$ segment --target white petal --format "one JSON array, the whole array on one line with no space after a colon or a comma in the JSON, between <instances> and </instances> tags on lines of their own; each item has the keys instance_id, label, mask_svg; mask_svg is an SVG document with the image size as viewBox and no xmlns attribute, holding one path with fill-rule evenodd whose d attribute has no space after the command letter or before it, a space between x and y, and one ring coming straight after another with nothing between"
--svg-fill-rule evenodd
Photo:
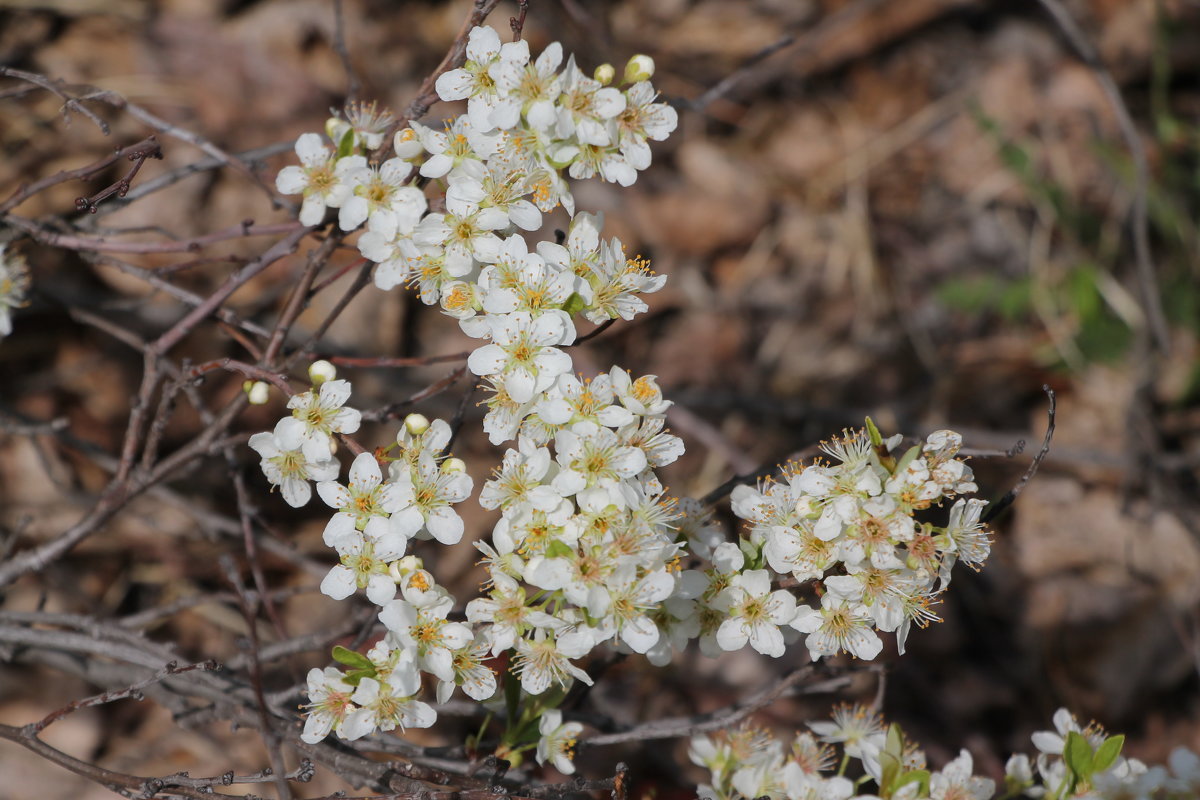
<instances>
[{"instance_id":1,"label":"white petal","mask_svg":"<svg viewBox=\"0 0 1200 800\"><path fill-rule=\"evenodd\" d=\"M296 508L302 507L310 501L311 497L311 487L308 481L295 478L285 478L281 484L281 492L284 499L291 507Z\"/></svg>"},{"instance_id":2,"label":"white petal","mask_svg":"<svg viewBox=\"0 0 1200 800\"><path fill-rule=\"evenodd\" d=\"M329 508L340 509L350 505L352 499L349 491L344 487L334 481L323 481L317 484L317 493Z\"/></svg>"},{"instance_id":3,"label":"white petal","mask_svg":"<svg viewBox=\"0 0 1200 800\"><path fill-rule=\"evenodd\" d=\"M321 136L315 133L304 133L299 136L295 145L295 151L303 163L309 165L323 161L329 156L329 151L324 145Z\"/></svg>"},{"instance_id":4,"label":"white petal","mask_svg":"<svg viewBox=\"0 0 1200 800\"><path fill-rule=\"evenodd\" d=\"M488 344L472 352L468 359L468 366L472 373L479 376L495 375L501 372L508 360L508 356L501 347L495 344Z\"/></svg>"},{"instance_id":5,"label":"white petal","mask_svg":"<svg viewBox=\"0 0 1200 800\"><path fill-rule=\"evenodd\" d=\"M426 520L426 525L430 533L442 544L451 545L458 543L462 537L464 529L464 523L457 513L447 507L442 507L434 510L429 514Z\"/></svg>"},{"instance_id":6,"label":"white petal","mask_svg":"<svg viewBox=\"0 0 1200 800\"><path fill-rule=\"evenodd\" d=\"M366 595L371 602L377 605L382 606L394 599L396 590L396 584L389 576L376 574L370 577L366 589Z\"/></svg>"},{"instance_id":7,"label":"white petal","mask_svg":"<svg viewBox=\"0 0 1200 800\"><path fill-rule=\"evenodd\" d=\"M378 462L372 453L365 452L358 455L353 462L349 474L350 482L360 491L366 490L368 491L379 485L382 480L382 474Z\"/></svg>"},{"instance_id":8,"label":"white petal","mask_svg":"<svg viewBox=\"0 0 1200 800\"><path fill-rule=\"evenodd\" d=\"M333 567L321 582L320 588L321 592L337 600L342 600L354 593L356 586L355 574L348 568L340 564Z\"/></svg>"},{"instance_id":9,"label":"white petal","mask_svg":"<svg viewBox=\"0 0 1200 800\"><path fill-rule=\"evenodd\" d=\"M291 165L283 168L276 177L276 186L277 190L284 194L299 194L307 187L307 177L303 170L299 166Z\"/></svg>"},{"instance_id":10,"label":"white petal","mask_svg":"<svg viewBox=\"0 0 1200 800\"><path fill-rule=\"evenodd\" d=\"M742 620L738 619L727 619L720 625L716 636L717 642L724 651L736 651L744 647L749 637Z\"/></svg>"}]
</instances>

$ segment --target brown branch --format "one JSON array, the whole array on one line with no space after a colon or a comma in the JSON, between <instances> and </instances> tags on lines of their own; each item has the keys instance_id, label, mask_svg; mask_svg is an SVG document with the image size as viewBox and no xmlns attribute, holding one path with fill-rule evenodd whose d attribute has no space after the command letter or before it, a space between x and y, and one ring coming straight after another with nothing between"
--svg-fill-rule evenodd
<instances>
[{"instance_id":1,"label":"brown branch","mask_svg":"<svg viewBox=\"0 0 1200 800\"><path fill-rule=\"evenodd\" d=\"M210 244L253 236L270 236L309 231L307 227L298 222L289 222L255 226L250 220L223 230L183 240L164 242L129 242L113 241L105 237L75 236L55 232L37 221L14 215L8 215L4 220L9 224L28 233L34 239L48 245L70 250L140 254L195 252Z\"/></svg>"},{"instance_id":2,"label":"brown branch","mask_svg":"<svg viewBox=\"0 0 1200 800\"><path fill-rule=\"evenodd\" d=\"M220 668L216 661L208 660L180 667L173 660L152 676L123 689L104 692L72 702L63 707L52 712L41 720L24 726L21 731L34 737L51 724L79 710L113 702L130 697L142 700L142 689L162 681L169 677L197 670L212 671Z\"/></svg>"},{"instance_id":3,"label":"brown branch","mask_svg":"<svg viewBox=\"0 0 1200 800\"><path fill-rule=\"evenodd\" d=\"M466 61L466 47L469 34L474 27L481 25L498 4L500 0L475 0L473 10L464 22L446 54L435 70L428 75L422 83L415 98L405 110L404 114L392 123L386 132L380 148L372 154L373 159L383 161L392 150L394 133L407 125L409 121L424 116L439 99L435 87L437 78L444 73L461 66Z\"/></svg>"},{"instance_id":4,"label":"brown branch","mask_svg":"<svg viewBox=\"0 0 1200 800\"><path fill-rule=\"evenodd\" d=\"M454 385L467 371L466 366L461 366L448 375L406 399L376 409L364 410L362 416L364 420L373 421L384 421L397 417L402 410L420 401L439 394Z\"/></svg>"},{"instance_id":5,"label":"brown branch","mask_svg":"<svg viewBox=\"0 0 1200 800\"><path fill-rule=\"evenodd\" d=\"M470 355L470 350L457 353L430 356L394 358L384 357L363 357L329 356L323 357L336 365L366 368L399 368L430 365L440 363L463 361ZM317 353L305 353L305 357L317 357Z\"/></svg>"},{"instance_id":6,"label":"brown branch","mask_svg":"<svg viewBox=\"0 0 1200 800\"><path fill-rule=\"evenodd\" d=\"M0 724L0 738L14 742L55 764L125 796L154 797L161 789L147 792L157 779L136 776L106 769L75 758L47 744L32 734L26 734L22 729ZM200 790L182 787L173 787L170 794L198 800L211 800L213 795Z\"/></svg>"},{"instance_id":7,"label":"brown branch","mask_svg":"<svg viewBox=\"0 0 1200 800\"><path fill-rule=\"evenodd\" d=\"M112 196L125 197L129 190L134 179L144 163L149 157L160 161L164 156L155 136L151 135L145 140L143 144L126 157L135 163L127 174L113 184L90 197L77 197L75 203L77 210L95 214L99 203Z\"/></svg>"},{"instance_id":8,"label":"brown branch","mask_svg":"<svg viewBox=\"0 0 1200 800\"><path fill-rule=\"evenodd\" d=\"M510 17L509 23L513 36L513 42L520 41L524 27L529 4L529 0L518 0L519 15L516 17Z\"/></svg>"},{"instance_id":9,"label":"brown branch","mask_svg":"<svg viewBox=\"0 0 1200 800\"><path fill-rule=\"evenodd\" d=\"M280 800L291 800L291 791L286 779L279 739L271 725L270 714L264 694L262 668L260 660L255 608L242 582L232 558L225 554L220 557L220 564L226 578L238 596L238 602L247 626L247 652L249 656L249 671L260 724L259 728L275 777L274 781ZM247 512L241 502L244 498L239 493L239 509L247 539L252 550L253 537Z\"/></svg>"},{"instance_id":10,"label":"brown branch","mask_svg":"<svg viewBox=\"0 0 1200 800\"><path fill-rule=\"evenodd\" d=\"M70 118L67 112L72 111L79 113L91 120L101 131L106 136L110 135L110 127L107 123L87 107L82 105L81 100L95 99L87 96L73 96L67 93L63 80L53 80L45 76L8 67L0 66L0 76L8 76L31 83L56 95L64 101L62 109L63 117L66 124L70 125Z\"/></svg>"},{"instance_id":11,"label":"brown branch","mask_svg":"<svg viewBox=\"0 0 1200 800\"><path fill-rule=\"evenodd\" d=\"M816 671L814 665L807 665L790 671L745 700L717 711L685 717L662 719L641 724L625 731L594 736L580 742L580 746L598 746L633 741L643 741L682 737L727 727L773 702L792 686L809 677ZM845 685L850 676L841 676L804 687L805 693L818 693Z\"/></svg>"},{"instance_id":12,"label":"brown branch","mask_svg":"<svg viewBox=\"0 0 1200 800\"><path fill-rule=\"evenodd\" d=\"M345 40L344 8L342 0L334 0L334 34L332 45L341 62L347 77L347 101L352 102L358 98L361 88L359 80L352 64Z\"/></svg>"},{"instance_id":13,"label":"brown branch","mask_svg":"<svg viewBox=\"0 0 1200 800\"><path fill-rule=\"evenodd\" d=\"M1047 394L1049 403L1047 413L1047 427L1041 448L1019 481L1003 496L982 515L981 522L985 524L990 522L1015 502L1019 495L1036 474L1041 464L1049 453L1056 424L1056 393L1047 385L1043 385L1043 391Z\"/></svg>"},{"instance_id":14,"label":"brown branch","mask_svg":"<svg viewBox=\"0 0 1200 800\"><path fill-rule=\"evenodd\" d=\"M30 184L21 185L0 207L0 215L6 214L29 198L53 186L70 181L86 179L122 159L143 151L154 136L134 144L117 150L111 154L83 167L72 170L63 170Z\"/></svg>"}]
</instances>

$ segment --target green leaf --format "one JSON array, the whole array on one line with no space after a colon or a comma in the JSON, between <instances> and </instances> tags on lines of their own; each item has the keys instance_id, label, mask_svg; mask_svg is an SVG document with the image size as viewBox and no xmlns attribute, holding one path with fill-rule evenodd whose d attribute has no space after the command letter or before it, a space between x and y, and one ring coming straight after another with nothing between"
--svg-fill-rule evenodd
<instances>
[{"instance_id":1,"label":"green leaf","mask_svg":"<svg viewBox=\"0 0 1200 800\"><path fill-rule=\"evenodd\" d=\"M920 454L921 450L921 445L914 445L904 454L896 465L893 474L902 474L910 463L911 464Z\"/></svg>"},{"instance_id":2,"label":"green leaf","mask_svg":"<svg viewBox=\"0 0 1200 800\"><path fill-rule=\"evenodd\" d=\"M885 744L879 755L879 761L881 769L880 790L883 797L890 797L895 789L894 784L901 773L903 754L903 734L898 724L893 723L889 728L886 737Z\"/></svg>"},{"instance_id":3,"label":"green leaf","mask_svg":"<svg viewBox=\"0 0 1200 800\"><path fill-rule=\"evenodd\" d=\"M898 792L905 786L911 783L919 783L920 788L916 795L919 797L927 796L930 791L930 771L921 769L923 770L912 770L900 776L895 783L892 792L894 794Z\"/></svg>"},{"instance_id":4,"label":"green leaf","mask_svg":"<svg viewBox=\"0 0 1200 800\"><path fill-rule=\"evenodd\" d=\"M1094 773L1104 772L1115 763L1122 750L1125 739L1123 734L1107 738L1096 750L1093 760L1093 769Z\"/></svg>"},{"instance_id":5,"label":"green leaf","mask_svg":"<svg viewBox=\"0 0 1200 800\"><path fill-rule=\"evenodd\" d=\"M1094 770L1094 756L1092 748L1087 739L1078 732L1070 731L1067 735L1063 753L1065 763L1080 781L1088 781Z\"/></svg>"},{"instance_id":6,"label":"green leaf","mask_svg":"<svg viewBox=\"0 0 1200 800\"><path fill-rule=\"evenodd\" d=\"M334 647L332 651L332 657L337 662L350 667L361 670L370 670L373 674L374 670L374 665L366 656L362 654L339 645Z\"/></svg>"},{"instance_id":7,"label":"green leaf","mask_svg":"<svg viewBox=\"0 0 1200 800\"><path fill-rule=\"evenodd\" d=\"M758 546L747 539L739 539L738 545L743 554L745 560L744 569L755 569L762 564L762 554Z\"/></svg>"},{"instance_id":8,"label":"green leaf","mask_svg":"<svg viewBox=\"0 0 1200 800\"><path fill-rule=\"evenodd\" d=\"M883 442L883 438L873 420L869 416L865 418L865 425L869 435L872 445L876 447L882 446Z\"/></svg>"},{"instance_id":9,"label":"green leaf","mask_svg":"<svg viewBox=\"0 0 1200 800\"><path fill-rule=\"evenodd\" d=\"M358 686L364 678L374 678L378 676L376 671L373 667L369 669L356 669L348 672L344 678L345 682L353 686Z\"/></svg>"},{"instance_id":10,"label":"green leaf","mask_svg":"<svg viewBox=\"0 0 1200 800\"><path fill-rule=\"evenodd\" d=\"M551 558L569 558L574 552L571 547L559 540L555 539L549 545L546 549L546 557Z\"/></svg>"},{"instance_id":11,"label":"green leaf","mask_svg":"<svg viewBox=\"0 0 1200 800\"><path fill-rule=\"evenodd\" d=\"M504 744L514 744L515 740L511 738L515 731L518 715L521 693L521 689L518 677L509 669L504 676L504 696L506 711L506 729L501 740ZM510 660L516 651L509 651Z\"/></svg>"},{"instance_id":12,"label":"green leaf","mask_svg":"<svg viewBox=\"0 0 1200 800\"><path fill-rule=\"evenodd\" d=\"M562 310L568 314L573 316L587 307L586 300L577 292L571 294L562 305Z\"/></svg>"},{"instance_id":13,"label":"green leaf","mask_svg":"<svg viewBox=\"0 0 1200 800\"><path fill-rule=\"evenodd\" d=\"M353 128L349 128L343 135L337 146L337 155L338 159L351 155L354 145L355 136Z\"/></svg>"}]
</instances>

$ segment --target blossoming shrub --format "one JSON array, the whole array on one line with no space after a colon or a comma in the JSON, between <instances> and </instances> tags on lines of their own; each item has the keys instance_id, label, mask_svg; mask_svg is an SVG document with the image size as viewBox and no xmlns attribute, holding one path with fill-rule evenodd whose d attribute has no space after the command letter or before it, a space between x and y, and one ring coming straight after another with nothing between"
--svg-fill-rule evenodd
<instances>
[{"instance_id":1,"label":"blossoming shrub","mask_svg":"<svg viewBox=\"0 0 1200 800\"><path fill-rule=\"evenodd\" d=\"M991 550L971 470L958 456L962 437L943 430L907 447L899 434L885 439L872 423L824 443L824 461L786 465L778 476L732 491L732 508L746 529L732 541L698 500L669 497L655 470L680 458L684 443L665 429L666 400L653 375L636 377L619 366L589 378L575 375L569 351L580 317L595 325L636 316L665 281L615 239L604 240L599 216L577 210L566 177L631 185L651 161L650 141L662 140L676 128L676 112L656 99L649 59L634 57L617 87L611 66L588 78L555 42L534 60L525 41L502 44L494 29L479 27L470 33L466 64L436 81L442 100L467 100L467 111L438 130L413 120L390 141L394 156L375 167L368 158L381 147L392 118L364 105L328 122L326 137L306 132L295 143L299 163L278 173L278 189L303 196L300 221L318 225L333 208L342 231L363 230L356 243L382 291L408 284L480 342L466 363L490 393L483 428L493 445L509 445L477 497L481 506L501 513L488 539L475 541L488 575L480 595L464 603L450 593L408 548L415 538L456 546L465 535L457 507L476 489L461 460L447 454L451 425L410 414L388 446L356 455L343 484L333 438L359 428L348 381L336 379L326 364L313 365L313 389L289 400L290 416L250 440L269 479L293 507L312 501L310 482L331 513L323 538L339 559L320 586L335 600L363 591L389 633L365 653L335 648L337 666L311 670L304 741L434 725L438 715L422 697L425 673L439 704L460 691L505 713L499 755L516 763L531 749L537 761L573 773L572 748L583 726L563 720L559 706L573 681L592 684L585 661L598 647L639 654L661 666L695 639L708 657L748 647L774 658L801 642L814 660L844 652L869 661L883 650L881 633L894 633L901 654L912 624L925 625L957 562L978 570ZM750 731L692 741L692 758L713 773L702 794L716 798L849 797L859 786L845 776L846 758L857 758L882 797L988 797L992 783L972 776L969 754L931 774L919 752L866 711L853 710L821 733L824 742L844 743L843 767L831 777L832 750L809 734L799 734L787 753L765 733ZM530 241L548 212L562 205L573 219L561 241ZM1055 765L1043 759L1036 765L1045 787L1064 785ZM1029 763L1015 762L1013 792L1031 787ZM1093 764L1096 783L1129 761ZM1090 784L1078 769L1070 790Z\"/></svg>"},{"instance_id":2,"label":"blossoming shrub","mask_svg":"<svg viewBox=\"0 0 1200 800\"><path fill-rule=\"evenodd\" d=\"M699 786L698 795L709 800L749 800L759 797L834 800L891 798L895 800L986 800L993 797L1081 798L1113 800L1120 798L1152 798L1180 800L1200 797L1200 757L1185 748L1176 748L1169 757L1169 768L1150 767L1138 760L1121 756L1125 736L1109 736L1096 724L1082 727L1065 708L1053 715L1055 730L1033 733L1034 758L1019 753L1008 759L1001 788L992 779L973 775L973 759L966 749L940 770L929 770L924 752L896 725L886 726L878 713L864 706L842 706L834 710L833 721L809 722L810 731L798 732L788 745L767 732L749 726L713 737L695 736L688 751L692 761L710 772L711 783Z\"/></svg>"}]
</instances>

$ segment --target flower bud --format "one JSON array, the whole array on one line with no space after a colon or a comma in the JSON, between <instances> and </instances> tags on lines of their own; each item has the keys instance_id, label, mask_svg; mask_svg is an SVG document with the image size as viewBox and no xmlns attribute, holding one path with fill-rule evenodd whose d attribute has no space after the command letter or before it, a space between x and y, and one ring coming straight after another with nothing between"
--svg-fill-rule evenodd
<instances>
[{"instance_id":1,"label":"flower bud","mask_svg":"<svg viewBox=\"0 0 1200 800\"><path fill-rule=\"evenodd\" d=\"M611 83L615 77L615 69L612 64L605 63L596 67L593 76L595 80L603 85L607 85Z\"/></svg>"},{"instance_id":2,"label":"flower bud","mask_svg":"<svg viewBox=\"0 0 1200 800\"><path fill-rule=\"evenodd\" d=\"M630 58L625 67L623 78L624 83L635 83L649 80L653 75L655 71L655 65L653 60L649 55L639 54Z\"/></svg>"},{"instance_id":3,"label":"flower bud","mask_svg":"<svg viewBox=\"0 0 1200 800\"><path fill-rule=\"evenodd\" d=\"M463 460L456 457L451 457L442 462L441 469L442 472L448 474L465 472L466 466Z\"/></svg>"},{"instance_id":4,"label":"flower bud","mask_svg":"<svg viewBox=\"0 0 1200 800\"><path fill-rule=\"evenodd\" d=\"M424 433L430 426L429 420L423 415L417 413L413 413L406 416L403 423L405 429L411 436L418 436Z\"/></svg>"},{"instance_id":5,"label":"flower bud","mask_svg":"<svg viewBox=\"0 0 1200 800\"><path fill-rule=\"evenodd\" d=\"M346 132L350 130L350 125L338 116L333 116L328 118L325 124L325 130L326 134L336 147L344 136Z\"/></svg>"},{"instance_id":6,"label":"flower bud","mask_svg":"<svg viewBox=\"0 0 1200 800\"><path fill-rule=\"evenodd\" d=\"M314 387L318 386L327 381L335 379L337 374L336 368L333 364L326 360L318 360L310 365L308 372L309 377Z\"/></svg>"},{"instance_id":7,"label":"flower bud","mask_svg":"<svg viewBox=\"0 0 1200 800\"><path fill-rule=\"evenodd\" d=\"M266 382L246 380L243 385L243 389L248 396L248 401L253 405L263 405L267 403L269 399L269 386Z\"/></svg>"},{"instance_id":8,"label":"flower bud","mask_svg":"<svg viewBox=\"0 0 1200 800\"><path fill-rule=\"evenodd\" d=\"M406 127L396 132L394 136L393 145L396 155L400 158L408 160L417 156L423 152L423 146L414 129L410 127Z\"/></svg>"}]
</instances>

